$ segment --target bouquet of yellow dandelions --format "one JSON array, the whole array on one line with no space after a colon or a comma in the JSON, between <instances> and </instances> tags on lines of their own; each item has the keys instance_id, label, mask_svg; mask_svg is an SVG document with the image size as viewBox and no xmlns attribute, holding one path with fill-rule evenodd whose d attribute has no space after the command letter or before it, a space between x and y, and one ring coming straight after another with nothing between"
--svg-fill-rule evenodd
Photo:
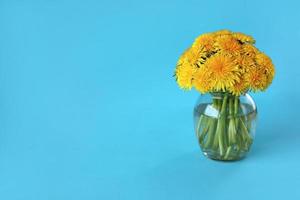
<instances>
[{"instance_id":1,"label":"bouquet of yellow dandelions","mask_svg":"<svg viewBox=\"0 0 300 200\"><path fill-rule=\"evenodd\" d=\"M252 127L248 127L244 118L238 116L239 110L242 106L240 105L239 96L243 95L248 91L263 91L271 84L275 72L274 67L270 58L254 46L255 40L250 36L241 33L237 33L226 30L219 31L200 35L194 42L180 57L176 67L175 74L176 80L181 89L189 89L194 88L201 93L221 93L223 98L218 100L214 100L213 105L224 117L220 117L216 123L200 117L197 127L202 127L201 130L206 130L201 134L199 128L196 131L199 141L201 147L218 152L218 159L226 160L231 159L236 159L237 152L248 151L252 141L249 131ZM228 121L229 116L234 116Z\"/></svg>"}]
</instances>

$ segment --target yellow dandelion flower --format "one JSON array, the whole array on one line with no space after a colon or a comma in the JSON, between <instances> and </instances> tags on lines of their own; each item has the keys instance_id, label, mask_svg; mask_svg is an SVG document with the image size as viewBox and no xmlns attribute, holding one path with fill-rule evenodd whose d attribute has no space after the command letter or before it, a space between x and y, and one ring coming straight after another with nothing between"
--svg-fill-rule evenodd
<instances>
[{"instance_id":1,"label":"yellow dandelion flower","mask_svg":"<svg viewBox=\"0 0 300 200\"><path fill-rule=\"evenodd\" d=\"M192 83L193 75L197 68L196 65L197 59L195 55L194 56L194 52L189 49L187 51L183 53L178 62L177 65L175 72L176 80L180 88L187 89L191 89L192 87Z\"/></svg>"},{"instance_id":2,"label":"yellow dandelion flower","mask_svg":"<svg viewBox=\"0 0 300 200\"><path fill-rule=\"evenodd\" d=\"M213 34L217 36L222 35L230 35L233 33L231 31L224 29L225 30L220 30L213 33Z\"/></svg>"},{"instance_id":3,"label":"yellow dandelion flower","mask_svg":"<svg viewBox=\"0 0 300 200\"><path fill-rule=\"evenodd\" d=\"M217 37L216 38L216 42L215 44L217 48L224 52L232 54L236 54L240 53L240 52L242 48L241 44L234 38L230 35L221 35Z\"/></svg>"},{"instance_id":4,"label":"yellow dandelion flower","mask_svg":"<svg viewBox=\"0 0 300 200\"><path fill-rule=\"evenodd\" d=\"M205 93L211 91L212 87L212 80L206 67L200 67L202 68L198 68L194 75L194 78L193 83L195 87L195 89L201 93Z\"/></svg>"},{"instance_id":5,"label":"yellow dandelion flower","mask_svg":"<svg viewBox=\"0 0 300 200\"><path fill-rule=\"evenodd\" d=\"M271 63L265 66L265 73L267 77L267 86L268 86L272 83L275 73L275 69L273 64Z\"/></svg>"},{"instance_id":6,"label":"yellow dandelion flower","mask_svg":"<svg viewBox=\"0 0 300 200\"><path fill-rule=\"evenodd\" d=\"M238 33L234 33L233 36L238 40L243 43L247 43L254 44L255 42L254 38L248 35L242 33L236 32Z\"/></svg>"},{"instance_id":7,"label":"yellow dandelion flower","mask_svg":"<svg viewBox=\"0 0 300 200\"><path fill-rule=\"evenodd\" d=\"M206 33L208 34L203 34L198 37L194 42L192 46L192 48L200 49L200 50L208 52L213 50L214 38L212 34Z\"/></svg>"},{"instance_id":8,"label":"yellow dandelion flower","mask_svg":"<svg viewBox=\"0 0 300 200\"><path fill-rule=\"evenodd\" d=\"M257 67L252 67L245 75L245 80L248 85L249 85L250 89L254 91L257 91L261 90L261 91L265 90L268 83L267 82L267 78L262 68L255 66Z\"/></svg>"},{"instance_id":9,"label":"yellow dandelion flower","mask_svg":"<svg viewBox=\"0 0 300 200\"><path fill-rule=\"evenodd\" d=\"M188 90L192 88L192 85L193 75L196 70L195 69L193 66L187 63L186 64L178 66L175 73L176 75L177 82L180 88L184 89L188 89Z\"/></svg>"},{"instance_id":10,"label":"yellow dandelion flower","mask_svg":"<svg viewBox=\"0 0 300 200\"><path fill-rule=\"evenodd\" d=\"M235 57L233 58L235 58L235 62L239 67L239 69L240 73L244 73L249 70L249 68L253 67L254 65L255 67L255 60L252 58L246 55L241 55L243 54L239 55Z\"/></svg>"},{"instance_id":11,"label":"yellow dandelion flower","mask_svg":"<svg viewBox=\"0 0 300 200\"><path fill-rule=\"evenodd\" d=\"M200 50L202 49L195 48L191 48L187 51L187 55L186 55L191 63L193 63L199 65L203 64L207 58L207 52Z\"/></svg>"},{"instance_id":12,"label":"yellow dandelion flower","mask_svg":"<svg viewBox=\"0 0 300 200\"><path fill-rule=\"evenodd\" d=\"M273 62L272 61L266 54L260 52L260 54L259 52L256 56L256 62L260 65L265 65Z\"/></svg>"},{"instance_id":13,"label":"yellow dandelion flower","mask_svg":"<svg viewBox=\"0 0 300 200\"><path fill-rule=\"evenodd\" d=\"M236 64L231 56L224 54L216 54L211 57L205 62L204 67L206 67L210 77L212 80L214 88L217 91L225 91L227 87L228 88L232 86L233 86L234 82L239 80L239 68Z\"/></svg>"},{"instance_id":14,"label":"yellow dandelion flower","mask_svg":"<svg viewBox=\"0 0 300 200\"><path fill-rule=\"evenodd\" d=\"M267 79L267 84L266 88L269 84L271 84L272 81L275 73L275 69L271 59L266 55L264 53L260 53L256 55L256 62L259 67L262 68L264 74L266 75Z\"/></svg>"},{"instance_id":15,"label":"yellow dandelion flower","mask_svg":"<svg viewBox=\"0 0 300 200\"><path fill-rule=\"evenodd\" d=\"M196 64L197 63L200 56L200 55L195 49L191 48L190 48L186 50L181 56L178 62L178 64L186 62L188 62L192 64Z\"/></svg>"},{"instance_id":16,"label":"yellow dandelion flower","mask_svg":"<svg viewBox=\"0 0 300 200\"><path fill-rule=\"evenodd\" d=\"M233 94L233 95L240 96L240 95L245 93L248 89L248 85L246 81L245 81L243 76L240 76L240 80L235 82L232 86L228 88L229 92Z\"/></svg>"},{"instance_id":17,"label":"yellow dandelion flower","mask_svg":"<svg viewBox=\"0 0 300 200\"><path fill-rule=\"evenodd\" d=\"M255 58L256 56L259 52L259 51L256 47L251 44L244 44L243 46L242 44L242 48L243 52L242 50L243 55L247 56L248 57Z\"/></svg>"}]
</instances>

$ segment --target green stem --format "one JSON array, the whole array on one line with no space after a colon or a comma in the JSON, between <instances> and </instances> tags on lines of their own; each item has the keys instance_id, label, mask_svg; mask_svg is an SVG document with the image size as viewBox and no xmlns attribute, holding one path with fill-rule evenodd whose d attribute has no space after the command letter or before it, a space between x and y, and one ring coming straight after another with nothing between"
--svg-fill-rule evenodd
<instances>
[{"instance_id":1,"label":"green stem","mask_svg":"<svg viewBox=\"0 0 300 200\"><path fill-rule=\"evenodd\" d=\"M204 148L210 148L214 149L213 144L215 136L215 128L216 124L215 126L216 121L213 119L211 119L209 120L210 124L207 135L207 137L206 141L204 145Z\"/></svg>"},{"instance_id":2,"label":"green stem","mask_svg":"<svg viewBox=\"0 0 300 200\"><path fill-rule=\"evenodd\" d=\"M197 130L198 131L197 135L199 139L200 144L203 145L204 141L209 129L210 124L210 120L203 116L202 117L201 123L199 119L199 122ZM200 130L201 128L202 126L202 130Z\"/></svg>"},{"instance_id":3,"label":"green stem","mask_svg":"<svg viewBox=\"0 0 300 200\"><path fill-rule=\"evenodd\" d=\"M224 156L226 144L225 139L225 134L224 132L226 124L226 118L227 102L228 96L226 93L223 99L221 108L220 117L219 117L217 126L216 135L214 143L215 148L217 145L219 148L221 158L223 156Z\"/></svg>"},{"instance_id":4,"label":"green stem","mask_svg":"<svg viewBox=\"0 0 300 200\"><path fill-rule=\"evenodd\" d=\"M196 134L199 139L200 130L201 124L203 123L201 123L203 119L203 115L200 115L197 125L196 130Z\"/></svg>"},{"instance_id":5,"label":"green stem","mask_svg":"<svg viewBox=\"0 0 300 200\"><path fill-rule=\"evenodd\" d=\"M225 129L225 133L227 137L228 141L226 152L225 156L224 157L225 160L228 160L232 153L234 149L233 148L233 147L236 143L236 131L234 115L234 98L233 96L229 96L228 104L228 110L229 114L227 117L226 115L228 127Z\"/></svg>"}]
</instances>

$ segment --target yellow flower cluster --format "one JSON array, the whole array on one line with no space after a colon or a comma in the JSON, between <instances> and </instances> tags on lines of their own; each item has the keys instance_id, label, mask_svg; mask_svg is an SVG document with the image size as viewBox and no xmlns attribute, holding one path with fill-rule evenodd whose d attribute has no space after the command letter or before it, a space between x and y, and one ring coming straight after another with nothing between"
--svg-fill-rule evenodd
<instances>
[{"instance_id":1,"label":"yellow flower cluster","mask_svg":"<svg viewBox=\"0 0 300 200\"><path fill-rule=\"evenodd\" d=\"M271 60L268 56L261 52L254 46L255 40L250 36L240 33L236 33L226 30L214 32L200 35L194 42L192 46L183 53L178 62L176 67L175 74L178 85L184 89L190 89L194 86L200 93L213 92L229 92L238 96L250 90L255 91L264 91L271 83L274 76L275 70Z\"/></svg>"}]
</instances>

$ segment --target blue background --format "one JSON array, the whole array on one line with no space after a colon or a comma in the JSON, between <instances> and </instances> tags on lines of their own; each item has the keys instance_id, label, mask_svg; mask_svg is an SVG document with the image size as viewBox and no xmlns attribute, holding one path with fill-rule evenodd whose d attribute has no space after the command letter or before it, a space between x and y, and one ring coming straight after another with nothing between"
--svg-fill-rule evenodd
<instances>
[{"instance_id":1,"label":"blue background","mask_svg":"<svg viewBox=\"0 0 300 200\"><path fill-rule=\"evenodd\" d=\"M300 199L300 137L299 104L300 100L299 83L300 4L296 1L173 1L140 1L136 0L120 1L101 0L97 1L52 0L46 1L28 1L0 0L0 199L12 200L77 199L141 200L154 199L273 199ZM207 160L201 153L194 135L192 116L193 107L198 95L196 91L184 92L178 88L172 76L177 59L199 34L224 28L247 33L256 38L258 47L273 59L277 73L273 84L266 93L252 94L259 108L259 119L256 139L252 151L247 158L238 162L226 163Z\"/></svg>"}]
</instances>

